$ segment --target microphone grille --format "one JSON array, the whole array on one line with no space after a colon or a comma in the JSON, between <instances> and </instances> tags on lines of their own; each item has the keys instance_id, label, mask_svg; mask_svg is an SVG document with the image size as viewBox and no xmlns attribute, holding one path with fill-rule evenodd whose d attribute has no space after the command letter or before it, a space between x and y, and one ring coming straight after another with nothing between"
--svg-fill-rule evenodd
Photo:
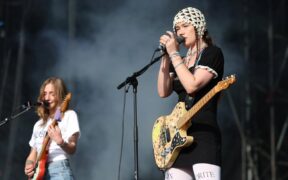
<instances>
[{"instance_id":1,"label":"microphone grille","mask_svg":"<svg viewBox=\"0 0 288 180\"><path fill-rule=\"evenodd\" d=\"M183 39L185 38L181 36L177 36L176 39L179 44L183 43L185 39Z\"/></svg>"}]
</instances>

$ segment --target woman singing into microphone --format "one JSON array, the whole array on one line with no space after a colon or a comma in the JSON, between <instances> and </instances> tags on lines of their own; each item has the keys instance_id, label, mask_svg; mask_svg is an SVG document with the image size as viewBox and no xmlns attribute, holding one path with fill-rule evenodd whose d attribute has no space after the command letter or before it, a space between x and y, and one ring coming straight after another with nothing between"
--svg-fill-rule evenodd
<instances>
[{"instance_id":1,"label":"woman singing into microphone","mask_svg":"<svg viewBox=\"0 0 288 180\"><path fill-rule=\"evenodd\" d=\"M210 90L222 79L224 68L224 58L221 49L214 45L207 31L205 18L201 11L192 7L187 7L178 12L174 18L173 25L174 32L168 31L160 37L160 43L166 47L167 54L162 58L158 78L158 95L163 98L170 96L173 91L177 92L178 98L178 102L184 102L187 110L190 108ZM219 127L217 123L217 104L219 94L206 103L203 107L191 120L193 125L187 130L187 135L195 137L192 145L182 149L173 166L165 171L165 180L190 180L194 179L199 180L220 180L221 162L221 136ZM187 51L186 56L182 58L179 52L179 44L176 39L177 35L183 37L185 42L183 43Z\"/></svg>"}]
</instances>

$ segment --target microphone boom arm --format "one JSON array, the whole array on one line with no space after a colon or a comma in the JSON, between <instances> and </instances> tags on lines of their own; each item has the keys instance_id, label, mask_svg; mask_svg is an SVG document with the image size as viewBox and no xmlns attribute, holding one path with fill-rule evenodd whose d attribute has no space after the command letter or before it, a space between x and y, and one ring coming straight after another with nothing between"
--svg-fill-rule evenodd
<instances>
[{"instance_id":1,"label":"microphone boom arm","mask_svg":"<svg viewBox=\"0 0 288 180\"><path fill-rule=\"evenodd\" d=\"M13 115L13 114L10 116L5 118L4 120L0 121L0 127L5 124L10 120L16 119L17 118L23 114L28 111L33 107L31 106L30 106L29 102L27 106L25 105L21 106L23 107L23 110L18 113Z\"/></svg>"},{"instance_id":2,"label":"microphone boom arm","mask_svg":"<svg viewBox=\"0 0 288 180\"><path fill-rule=\"evenodd\" d=\"M134 80L137 77L141 75L151 66L162 58L165 54L166 53L162 53L161 55L155 58L148 64L138 71L133 73L133 75L126 78L126 80L117 86L117 89L120 89L127 84L131 84ZM155 55L156 50L154 53Z\"/></svg>"}]
</instances>

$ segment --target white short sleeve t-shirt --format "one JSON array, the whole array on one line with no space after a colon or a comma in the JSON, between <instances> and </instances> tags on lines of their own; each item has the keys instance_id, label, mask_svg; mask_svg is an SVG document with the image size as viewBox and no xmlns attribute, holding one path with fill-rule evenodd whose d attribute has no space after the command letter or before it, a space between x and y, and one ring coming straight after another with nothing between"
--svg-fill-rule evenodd
<instances>
[{"instance_id":1,"label":"white short sleeve t-shirt","mask_svg":"<svg viewBox=\"0 0 288 180\"><path fill-rule=\"evenodd\" d=\"M58 126L61 130L62 136L65 142L68 142L69 137L71 137L74 133L79 132L80 134L80 131L78 119L76 112L72 110L69 110L64 113L64 119L63 117L59 123L58 121ZM39 156L42 146L43 140L47 131L48 127L53 121L50 117L46 124L42 126L41 125L44 121L41 119L35 123L33 130L32 136L29 142L29 144L31 147L36 149ZM48 162L61 160L66 159L68 158L68 154L59 146L53 141L51 141L51 143L49 147L49 151Z\"/></svg>"}]
</instances>

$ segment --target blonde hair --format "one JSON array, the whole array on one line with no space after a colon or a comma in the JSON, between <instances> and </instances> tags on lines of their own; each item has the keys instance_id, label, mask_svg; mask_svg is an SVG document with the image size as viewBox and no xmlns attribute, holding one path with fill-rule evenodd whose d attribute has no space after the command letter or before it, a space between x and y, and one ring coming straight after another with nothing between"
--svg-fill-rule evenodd
<instances>
[{"instance_id":1,"label":"blonde hair","mask_svg":"<svg viewBox=\"0 0 288 180\"><path fill-rule=\"evenodd\" d=\"M55 77L50 77L44 81L40 88L39 96L38 97L38 101L41 102L44 100L44 91L45 87L49 84L51 84L54 86L56 99L57 99L58 103L57 105L60 105L63 101L68 92L66 86L64 82L61 78ZM43 123L44 125L47 121L50 113L48 109L43 106L39 106L36 111L37 111L38 116L43 119Z\"/></svg>"}]
</instances>

